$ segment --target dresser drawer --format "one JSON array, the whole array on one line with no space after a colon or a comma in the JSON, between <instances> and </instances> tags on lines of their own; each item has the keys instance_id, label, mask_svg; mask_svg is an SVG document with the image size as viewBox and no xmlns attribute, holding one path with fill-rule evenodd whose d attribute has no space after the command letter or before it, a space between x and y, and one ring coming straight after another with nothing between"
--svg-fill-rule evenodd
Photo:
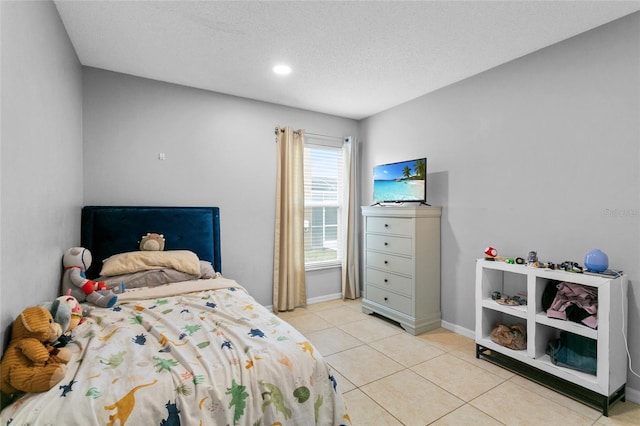
<instances>
[{"instance_id":1,"label":"dresser drawer","mask_svg":"<svg viewBox=\"0 0 640 426\"><path fill-rule=\"evenodd\" d=\"M397 256L390 254L380 253L367 250L367 266L377 268L391 272L405 274L411 276L413 269L413 259Z\"/></svg>"},{"instance_id":2,"label":"dresser drawer","mask_svg":"<svg viewBox=\"0 0 640 426\"><path fill-rule=\"evenodd\" d=\"M366 298L374 302L408 315L413 315L412 302L411 298L403 296L371 286L366 286Z\"/></svg>"},{"instance_id":3,"label":"dresser drawer","mask_svg":"<svg viewBox=\"0 0 640 426\"><path fill-rule=\"evenodd\" d=\"M381 288L391 290L408 296L412 296L412 278L410 278L369 268L367 268L367 284L375 285Z\"/></svg>"},{"instance_id":4,"label":"dresser drawer","mask_svg":"<svg viewBox=\"0 0 640 426\"><path fill-rule=\"evenodd\" d=\"M413 232L413 218L378 217L369 217L367 220L367 232L382 233L386 234L403 235L410 236Z\"/></svg>"},{"instance_id":5,"label":"dresser drawer","mask_svg":"<svg viewBox=\"0 0 640 426\"><path fill-rule=\"evenodd\" d=\"M396 254L411 256L413 252L413 241L411 238L373 234L367 234L366 239L366 248L368 249L389 252Z\"/></svg>"}]
</instances>

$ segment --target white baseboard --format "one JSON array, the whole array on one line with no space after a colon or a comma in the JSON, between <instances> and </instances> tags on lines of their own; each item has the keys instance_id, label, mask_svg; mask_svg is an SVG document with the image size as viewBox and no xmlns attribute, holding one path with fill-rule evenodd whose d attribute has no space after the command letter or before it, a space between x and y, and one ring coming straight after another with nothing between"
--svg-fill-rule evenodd
<instances>
[{"instance_id":1,"label":"white baseboard","mask_svg":"<svg viewBox=\"0 0 640 426\"><path fill-rule=\"evenodd\" d=\"M441 323L442 328L444 328L451 331L469 338L474 340L475 342L475 332L472 330L467 329L458 325L442 320Z\"/></svg>"},{"instance_id":2,"label":"white baseboard","mask_svg":"<svg viewBox=\"0 0 640 426\"><path fill-rule=\"evenodd\" d=\"M455 324L442 320L441 323L441 327L451 331L464 336L475 340L475 332L473 331ZM631 402L638 404L640 404L640 391L636 389L627 386L625 393L626 399Z\"/></svg>"},{"instance_id":3,"label":"white baseboard","mask_svg":"<svg viewBox=\"0 0 640 426\"><path fill-rule=\"evenodd\" d=\"M633 388L627 387L625 391L626 395L626 399L631 402L638 404L640 404L640 390L635 389Z\"/></svg>"},{"instance_id":4,"label":"white baseboard","mask_svg":"<svg viewBox=\"0 0 640 426\"><path fill-rule=\"evenodd\" d=\"M333 294L325 295L307 299L307 304L312 304L319 303L332 300L341 299L342 297L341 293L335 293Z\"/></svg>"},{"instance_id":5,"label":"white baseboard","mask_svg":"<svg viewBox=\"0 0 640 426\"><path fill-rule=\"evenodd\" d=\"M332 300L341 299L342 297L341 293L333 293L335 294L330 294L312 298L307 299L307 304L312 304L319 303ZM269 311L273 312L273 306L272 304L270 305L264 305Z\"/></svg>"}]
</instances>

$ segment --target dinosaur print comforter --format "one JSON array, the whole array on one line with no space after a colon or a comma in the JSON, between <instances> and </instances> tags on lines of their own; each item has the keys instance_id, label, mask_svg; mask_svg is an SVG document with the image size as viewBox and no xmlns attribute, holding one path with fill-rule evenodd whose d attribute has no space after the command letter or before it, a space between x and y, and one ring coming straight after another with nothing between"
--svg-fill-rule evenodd
<instances>
[{"instance_id":1,"label":"dinosaur print comforter","mask_svg":"<svg viewBox=\"0 0 640 426\"><path fill-rule=\"evenodd\" d=\"M209 280L213 289L164 297L148 297L142 292L110 309L92 308L84 323L73 331L73 340L66 345L74 352L65 378L46 393L25 395L0 413L0 425L303 425L331 425L350 424L339 386L327 364L306 338L291 326L268 311L232 280L219 279Z\"/></svg>"}]
</instances>

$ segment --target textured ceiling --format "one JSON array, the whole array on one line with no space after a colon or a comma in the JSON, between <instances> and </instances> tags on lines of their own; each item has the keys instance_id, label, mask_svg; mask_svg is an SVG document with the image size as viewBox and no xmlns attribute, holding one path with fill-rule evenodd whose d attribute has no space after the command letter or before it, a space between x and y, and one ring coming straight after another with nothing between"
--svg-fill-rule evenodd
<instances>
[{"instance_id":1,"label":"textured ceiling","mask_svg":"<svg viewBox=\"0 0 640 426\"><path fill-rule=\"evenodd\" d=\"M639 1L280 1L54 1L80 60L83 65L279 104L357 119L366 117L578 34L640 9ZM288 63L294 71L283 78L270 71L278 63Z\"/></svg>"}]
</instances>

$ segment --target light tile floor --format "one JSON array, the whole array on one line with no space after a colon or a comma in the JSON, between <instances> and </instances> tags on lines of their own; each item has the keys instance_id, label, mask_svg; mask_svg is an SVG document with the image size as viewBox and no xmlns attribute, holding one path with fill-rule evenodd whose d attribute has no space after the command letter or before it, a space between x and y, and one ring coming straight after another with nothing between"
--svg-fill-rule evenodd
<instances>
[{"instance_id":1,"label":"light tile floor","mask_svg":"<svg viewBox=\"0 0 640 426\"><path fill-rule=\"evenodd\" d=\"M330 364L341 387L348 407L353 426L388 425L640 425L640 406L631 402L619 402L611 408L609 417L602 416L600 412L485 361L475 358L475 345L473 340L441 328L416 336L406 333L403 329L380 318L362 313L360 301L333 300L278 314L303 333Z\"/></svg>"}]
</instances>

